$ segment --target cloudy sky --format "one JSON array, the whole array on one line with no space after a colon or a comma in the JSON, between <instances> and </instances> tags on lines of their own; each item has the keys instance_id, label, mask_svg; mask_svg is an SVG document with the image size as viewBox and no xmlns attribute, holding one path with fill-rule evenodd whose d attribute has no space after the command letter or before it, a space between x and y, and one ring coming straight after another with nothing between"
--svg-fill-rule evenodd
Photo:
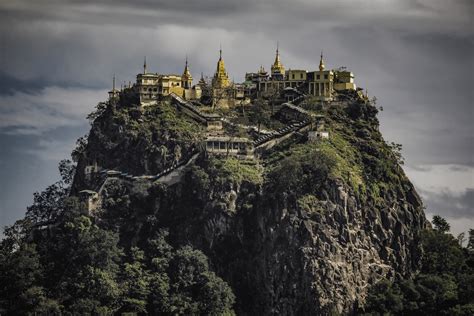
<instances>
[{"instance_id":1,"label":"cloudy sky","mask_svg":"<svg viewBox=\"0 0 474 316\"><path fill-rule=\"evenodd\" d=\"M98 102L105 99L114 72L120 82L132 81L141 68L146 54L150 71L165 73L181 73L186 54L195 79L202 72L210 76L214 70L220 43L230 76L237 81L242 79L246 71L254 71L262 64L268 69L273 60L276 42L279 41L282 61L287 68L317 69L320 50L324 51L327 67L346 66L355 73L357 85L368 89L384 109L380 116L382 131L386 140L403 144L407 172L425 201L428 217L438 214L448 218L456 234L474 227L474 166L473 129L474 45L473 22L474 9L472 0L321 0L204 0L196 1L174 0L101 1L83 0L0 0L0 226L9 225L22 216L32 200L32 192L41 190L59 178L56 166L60 159L68 157L77 138L87 133L89 127L85 117Z\"/></svg>"}]
</instances>

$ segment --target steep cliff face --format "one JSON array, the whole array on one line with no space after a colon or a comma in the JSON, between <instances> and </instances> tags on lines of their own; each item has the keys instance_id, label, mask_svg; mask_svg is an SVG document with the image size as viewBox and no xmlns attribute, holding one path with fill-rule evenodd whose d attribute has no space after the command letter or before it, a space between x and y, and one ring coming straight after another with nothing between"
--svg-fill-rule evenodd
<instances>
[{"instance_id":1,"label":"steep cliff face","mask_svg":"<svg viewBox=\"0 0 474 316\"><path fill-rule=\"evenodd\" d=\"M213 158L202 154L184 175L181 181L172 186L152 182L143 191L121 182L104 190L103 210L96 214L103 226L120 227L122 243L127 246L138 244L154 231L163 227L169 230L172 242L179 245L190 244L206 253L218 275L231 285L237 298L236 312L243 314L313 314L350 313L359 304L363 304L368 288L384 276L409 275L417 269L421 253L419 242L420 232L426 224L421 201L399 165L400 159L394 146L386 145L379 131L374 105L353 101L344 107L335 107L323 110L308 103L307 108L324 114L331 139L312 143L303 135L297 135L278 145L255 162L246 162L231 158ZM100 156L91 152L95 142L93 137L82 155L84 160L92 156L102 164ZM144 170L152 154L139 157L138 170ZM76 191L85 185L77 179ZM162 165L167 161L166 154L161 153Z\"/></svg>"},{"instance_id":2,"label":"steep cliff face","mask_svg":"<svg viewBox=\"0 0 474 316\"><path fill-rule=\"evenodd\" d=\"M363 303L367 289L382 277L390 277L396 274L407 275L416 269L420 255L418 234L425 220L416 197L412 205L399 196L387 196L384 204L380 206L364 203L341 181L327 179L320 190L321 198L311 200L303 207L293 196L283 193L277 197L266 195L251 183L227 186L226 190L211 191L207 197L199 201L197 192L191 190L192 182L169 193L166 199L156 203L154 208L160 215L160 222L170 228L175 240L181 243L190 243L203 250L211 259L218 273L232 285L240 303L237 310L250 314L258 313L267 314L307 314L351 311L356 303Z\"/></svg>"}]
</instances>

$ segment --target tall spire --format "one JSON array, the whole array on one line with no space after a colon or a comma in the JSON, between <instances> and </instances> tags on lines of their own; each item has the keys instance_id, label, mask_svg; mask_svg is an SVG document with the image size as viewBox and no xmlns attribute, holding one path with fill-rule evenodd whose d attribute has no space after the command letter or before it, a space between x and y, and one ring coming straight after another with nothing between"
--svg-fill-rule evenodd
<instances>
[{"instance_id":1,"label":"tall spire","mask_svg":"<svg viewBox=\"0 0 474 316\"><path fill-rule=\"evenodd\" d=\"M279 52L279 43L277 40L277 44L276 53L274 65L281 64Z\"/></svg>"},{"instance_id":2,"label":"tall spire","mask_svg":"<svg viewBox=\"0 0 474 316\"><path fill-rule=\"evenodd\" d=\"M320 61L319 66L320 71L324 71L325 67L323 59L323 51L321 51Z\"/></svg>"},{"instance_id":3,"label":"tall spire","mask_svg":"<svg viewBox=\"0 0 474 316\"><path fill-rule=\"evenodd\" d=\"M222 47L220 47L220 51L219 52L220 56L218 61L217 63L217 67L213 80L213 86L216 87L221 88L230 86L229 85L229 78L225 68L225 64L223 59L222 56Z\"/></svg>"},{"instance_id":4,"label":"tall spire","mask_svg":"<svg viewBox=\"0 0 474 316\"><path fill-rule=\"evenodd\" d=\"M279 52L279 43L277 40L277 45L275 59L273 65L271 66L271 70L272 76L276 74L278 74L278 76L284 76L285 72L285 69L281 62Z\"/></svg>"},{"instance_id":5,"label":"tall spire","mask_svg":"<svg viewBox=\"0 0 474 316\"><path fill-rule=\"evenodd\" d=\"M114 98L114 97L118 96L118 90L116 90L116 77L114 73L113 76L113 80L112 89L108 92L109 98L110 99Z\"/></svg>"},{"instance_id":6,"label":"tall spire","mask_svg":"<svg viewBox=\"0 0 474 316\"><path fill-rule=\"evenodd\" d=\"M146 56L144 56L143 72L145 75L147 72L147 67Z\"/></svg>"},{"instance_id":7,"label":"tall spire","mask_svg":"<svg viewBox=\"0 0 474 316\"><path fill-rule=\"evenodd\" d=\"M220 55L219 60L222 60L222 46L220 43L220 50L219 51Z\"/></svg>"},{"instance_id":8,"label":"tall spire","mask_svg":"<svg viewBox=\"0 0 474 316\"><path fill-rule=\"evenodd\" d=\"M201 72L201 77L199 81L199 85L202 87L206 85L206 82L203 75L203 72Z\"/></svg>"},{"instance_id":9,"label":"tall spire","mask_svg":"<svg viewBox=\"0 0 474 316\"><path fill-rule=\"evenodd\" d=\"M189 70L188 63L188 59L186 54L185 65L185 66L182 77L182 86L187 89L191 88L192 82L192 76Z\"/></svg>"},{"instance_id":10,"label":"tall spire","mask_svg":"<svg viewBox=\"0 0 474 316\"><path fill-rule=\"evenodd\" d=\"M185 67L183 72L183 76L185 76L190 77L191 75L189 69L188 62L188 58L186 54L185 61Z\"/></svg>"}]
</instances>

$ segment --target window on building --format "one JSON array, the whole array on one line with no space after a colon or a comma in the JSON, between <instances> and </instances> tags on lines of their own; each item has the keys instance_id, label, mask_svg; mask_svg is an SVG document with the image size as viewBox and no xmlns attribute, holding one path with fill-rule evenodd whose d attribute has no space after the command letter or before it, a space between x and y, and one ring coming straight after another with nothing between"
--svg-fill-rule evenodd
<instances>
[{"instance_id":1,"label":"window on building","mask_svg":"<svg viewBox=\"0 0 474 316\"><path fill-rule=\"evenodd\" d=\"M324 79L328 79L328 75L324 75Z\"/></svg>"},{"instance_id":2,"label":"window on building","mask_svg":"<svg viewBox=\"0 0 474 316\"><path fill-rule=\"evenodd\" d=\"M292 74L292 79L295 79L295 74Z\"/></svg>"},{"instance_id":3,"label":"window on building","mask_svg":"<svg viewBox=\"0 0 474 316\"><path fill-rule=\"evenodd\" d=\"M316 79L320 79L320 75L318 75L317 74Z\"/></svg>"},{"instance_id":4,"label":"window on building","mask_svg":"<svg viewBox=\"0 0 474 316\"><path fill-rule=\"evenodd\" d=\"M303 79L303 73L300 74L300 79Z\"/></svg>"}]
</instances>

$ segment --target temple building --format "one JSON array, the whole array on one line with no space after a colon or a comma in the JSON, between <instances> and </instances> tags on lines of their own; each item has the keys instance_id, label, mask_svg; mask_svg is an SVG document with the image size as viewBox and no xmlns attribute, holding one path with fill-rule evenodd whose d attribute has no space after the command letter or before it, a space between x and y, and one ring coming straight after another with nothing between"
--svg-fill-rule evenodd
<instances>
[{"instance_id":1,"label":"temple building","mask_svg":"<svg viewBox=\"0 0 474 316\"><path fill-rule=\"evenodd\" d=\"M308 93L317 97L321 101L329 101L333 100L334 88L334 72L331 70L325 70L325 66L322 51L321 53L319 67L319 71L309 72L308 89Z\"/></svg>"},{"instance_id":2,"label":"temple building","mask_svg":"<svg viewBox=\"0 0 474 316\"><path fill-rule=\"evenodd\" d=\"M326 70L322 52L320 57L319 70L315 71L309 71L298 69L293 69L285 70L281 60L278 48L277 48L275 60L271 67L271 73L270 77L262 68L256 73L246 73L246 82L251 82L255 84L257 95L263 95L273 93L277 93L287 88L294 88L311 95L315 96L317 100L324 101L329 101L333 100L337 91L348 90L356 90L353 73L348 71L342 71Z\"/></svg>"},{"instance_id":3,"label":"temple building","mask_svg":"<svg viewBox=\"0 0 474 316\"><path fill-rule=\"evenodd\" d=\"M216 71L212 80L212 86L217 89L230 87L230 83L228 74L225 68L225 64L223 59L222 56L222 49L220 49L220 55L219 59L217 63L217 67Z\"/></svg>"},{"instance_id":4,"label":"temple building","mask_svg":"<svg viewBox=\"0 0 474 316\"><path fill-rule=\"evenodd\" d=\"M187 56L185 66L183 73L181 77L181 86L183 87L183 91L182 95L184 99L189 100L200 99L202 94L201 80L197 85L193 86L192 83L193 79L189 69Z\"/></svg>"},{"instance_id":5,"label":"temple building","mask_svg":"<svg viewBox=\"0 0 474 316\"><path fill-rule=\"evenodd\" d=\"M216 71L213 77L211 87L211 93L210 98L212 107L230 107L238 105L236 104L247 103L251 102L246 97L244 92L245 88L243 84L235 84L229 80L229 76L226 70L224 61L222 57L222 49L220 49L219 54L219 59L217 63Z\"/></svg>"},{"instance_id":6,"label":"temple building","mask_svg":"<svg viewBox=\"0 0 474 316\"><path fill-rule=\"evenodd\" d=\"M280 59L278 44L277 45L275 60L272 66L271 67L271 76L272 80L276 81L279 80L284 80L285 78L285 69Z\"/></svg>"},{"instance_id":7,"label":"temple building","mask_svg":"<svg viewBox=\"0 0 474 316\"><path fill-rule=\"evenodd\" d=\"M335 70L326 68L325 61L321 51L318 70L312 71L301 69L285 69L281 59L279 48L277 43L275 58L268 73L262 65L257 72L245 74L245 81L241 83L235 83L229 79L222 53L222 49L219 50L219 56L216 69L211 81L207 83L202 74L198 84L193 85L193 77L190 70L187 56L182 74L161 74L148 71L146 57L143 64L143 72L136 75L136 83L131 87L125 88L124 93L135 93L138 97L141 106L155 104L164 97L174 94L186 100L197 100L207 105L223 107L239 106L249 104L251 99L260 96L266 97L283 96L289 103L298 100L302 100L304 95L310 95L323 102L327 102L337 99L339 92L346 90L357 90L354 80L354 74L342 68ZM109 100L120 96L122 91L115 88L115 75L112 89L109 93Z\"/></svg>"},{"instance_id":8,"label":"temple building","mask_svg":"<svg viewBox=\"0 0 474 316\"><path fill-rule=\"evenodd\" d=\"M189 67L187 58L186 57L185 67L182 75L172 74L168 74L148 73L146 59L145 57L143 68L143 73L137 75L134 87L139 97L140 103L143 106L154 104L162 97L167 96L172 93L181 96L186 99L199 99L201 96L201 88L198 86L193 86L192 83L193 79Z\"/></svg>"},{"instance_id":9,"label":"temple building","mask_svg":"<svg viewBox=\"0 0 474 316\"><path fill-rule=\"evenodd\" d=\"M109 99L112 99L118 97L120 92L117 88L116 90L115 84L116 78L115 79L115 75L114 73L113 80L112 91L111 89L108 93L109 97Z\"/></svg>"},{"instance_id":10,"label":"temple building","mask_svg":"<svg viewBox=\"0 0 474 316\"><path fill-rule=\"evenodd\" d=\"M147 105L157 101L158 95L159 82L161 77L158 73L149 73L147 70L147 64L145 56L143 67L143 73L137 75L136 80L135 89L138 94L141 105Z\"/></svg>"}]
</instances>

